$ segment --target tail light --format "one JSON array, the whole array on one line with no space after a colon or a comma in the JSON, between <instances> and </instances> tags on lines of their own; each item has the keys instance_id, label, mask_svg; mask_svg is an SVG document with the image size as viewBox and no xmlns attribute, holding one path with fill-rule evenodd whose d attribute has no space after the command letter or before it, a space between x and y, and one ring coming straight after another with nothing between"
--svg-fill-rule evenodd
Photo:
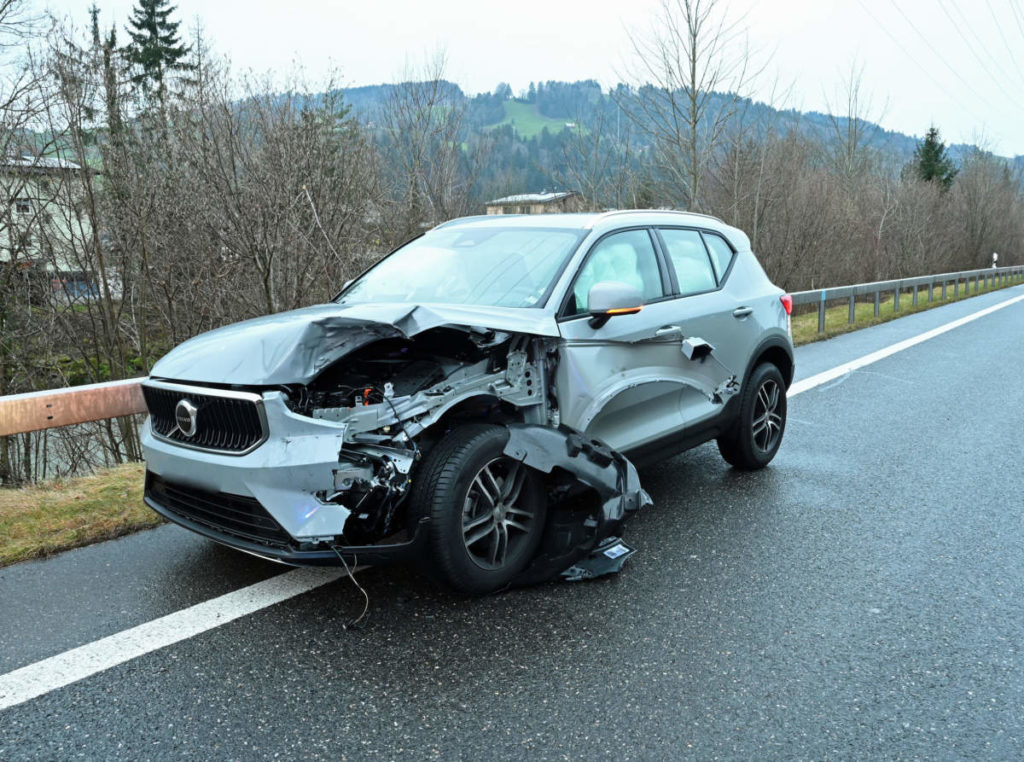
<instances>
[{"instance_id":1,"label":"tail light","mask_svg":"<svg viewBox=\"0 0 1024 762\"><path fill-rule=\"evenodd\" d=\"M792 296L788 294L784 294L779 298L782 304L787 315L788 316L792 314L793 302Z\"/></svg>"}]
</instances>

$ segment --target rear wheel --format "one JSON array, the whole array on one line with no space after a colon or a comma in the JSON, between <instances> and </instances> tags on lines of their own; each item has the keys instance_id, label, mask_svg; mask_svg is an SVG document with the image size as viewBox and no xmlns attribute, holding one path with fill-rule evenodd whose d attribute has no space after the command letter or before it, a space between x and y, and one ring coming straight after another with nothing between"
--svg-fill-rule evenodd
<instances>
[{"instance_id":1,"label":"rear wheel","mask_svg":"<svg viewBox=\"0 0 1024 762\"><path fill-rule=\"evenodd\" d=\"M504 427L487 424L472 424L455 429L426 456L419 469L411 498L414 511L419 515L430 516L428 565L441 582L462 593L483 594L505 587L532 559L540 543L546 512L546 493L536 472L503 452L508 439L508 431Z\"/></svg>"},{"instance_id":2,"label":"rear wheel","mask_svg":"<svg viewBox=\"0 0 1024 762\"><path fill-rule=\"evenodd\" d=\"M741 396L739 415L730 430L717 440L719 450L725 460L736 468L751 470L762 468L772 460L779 449L785 428L787 409L785 383L780 370L772 363L763 363L754 370Z\"/></svg>"}]
</instances>

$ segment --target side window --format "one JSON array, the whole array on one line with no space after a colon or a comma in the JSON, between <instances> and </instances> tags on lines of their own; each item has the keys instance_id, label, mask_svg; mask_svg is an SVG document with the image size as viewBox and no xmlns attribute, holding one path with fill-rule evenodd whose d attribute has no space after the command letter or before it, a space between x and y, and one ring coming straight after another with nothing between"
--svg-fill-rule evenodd
<instances>
[{"instance_id":1,"label":"side window","mask_svg":"<svg viewBox=\"0 0 1024 762\"><path fill-rule=\"evenodd\" d=\"M710 233L703 233L703 237L706 244L712 260L718 280L721 281L731 262L733 255L733 251L729 245L723 238L718 235Z\"/></svg>"},{"instance_id":2,"label":"side window","mask_svg":"<svg viewBox=\"0 0 1024 762\"><path fill-rule=\"evenodd\" d=\"M687 295L713 290L718 286L711 263L700 233L694 230L672 229L660 229L665 244L666 252L675 272L681 295Z\"/></svg>"},{"instance_id":3,"label":"side window","mask_svg":"<svg viewBox=\"0 0 1024 762\"><path fill-rule=\"evenodd\" d=\"M628 284L640 291L646 304L665 295L657 260L649 234L646 230L632 230L610 235L601 240L590 252L574 284L572 295L567 311L567 315L584 314L589 311L588 298L591 286L603 281L615 281Z\"/></svg>"}]
</instances>

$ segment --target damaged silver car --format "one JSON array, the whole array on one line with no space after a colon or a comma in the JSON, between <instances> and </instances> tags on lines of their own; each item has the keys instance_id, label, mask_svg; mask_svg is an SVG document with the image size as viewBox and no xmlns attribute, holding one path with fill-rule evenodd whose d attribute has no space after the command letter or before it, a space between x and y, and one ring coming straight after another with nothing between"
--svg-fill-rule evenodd
<instances>
[{"instance_id":1,"label":"damaged silver car","mask_svg":"<svg viewBox=\"0 0 1024 762\"><path fill-rule=\"evenodd\" d=\"M777 453L786 423L786 392L794 373L788 297L768 280L743 233L712 217L678 212L632 211L589 214L471 217L444 223L392 253L345 287L332 302L235 324L192 338L158 361L143 388L150 414L144 432L147 504L172 521L229 546L292 565L416 561L439 581L463 593L478 594L564 575L586 576L594 552L613 560L629 552L617 539L624 521L649 502L634 465L664 458L715 438L725 459L738 468L763 468Z\"/></svg>"}]
</instances>

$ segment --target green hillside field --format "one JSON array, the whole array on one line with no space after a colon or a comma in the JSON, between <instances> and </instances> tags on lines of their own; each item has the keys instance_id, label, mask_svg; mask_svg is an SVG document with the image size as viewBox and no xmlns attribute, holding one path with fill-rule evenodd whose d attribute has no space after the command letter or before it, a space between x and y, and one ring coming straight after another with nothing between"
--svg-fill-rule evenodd
<instances>
[{"instance_id":1,"label":"green hillside field","mask_svg":"<svg viewBox=\"0 0 1024 762\"><path fill-rule=\"evenodd\" d=\"M566 119L550 118L539 114L534 104L519 101L514 99L504 101L505 119L497 126L511 125L515 127L516 133L520 138L529 139L539 135L545 127L554 135L565 129Z\"/></svg>"}]
</instances>

